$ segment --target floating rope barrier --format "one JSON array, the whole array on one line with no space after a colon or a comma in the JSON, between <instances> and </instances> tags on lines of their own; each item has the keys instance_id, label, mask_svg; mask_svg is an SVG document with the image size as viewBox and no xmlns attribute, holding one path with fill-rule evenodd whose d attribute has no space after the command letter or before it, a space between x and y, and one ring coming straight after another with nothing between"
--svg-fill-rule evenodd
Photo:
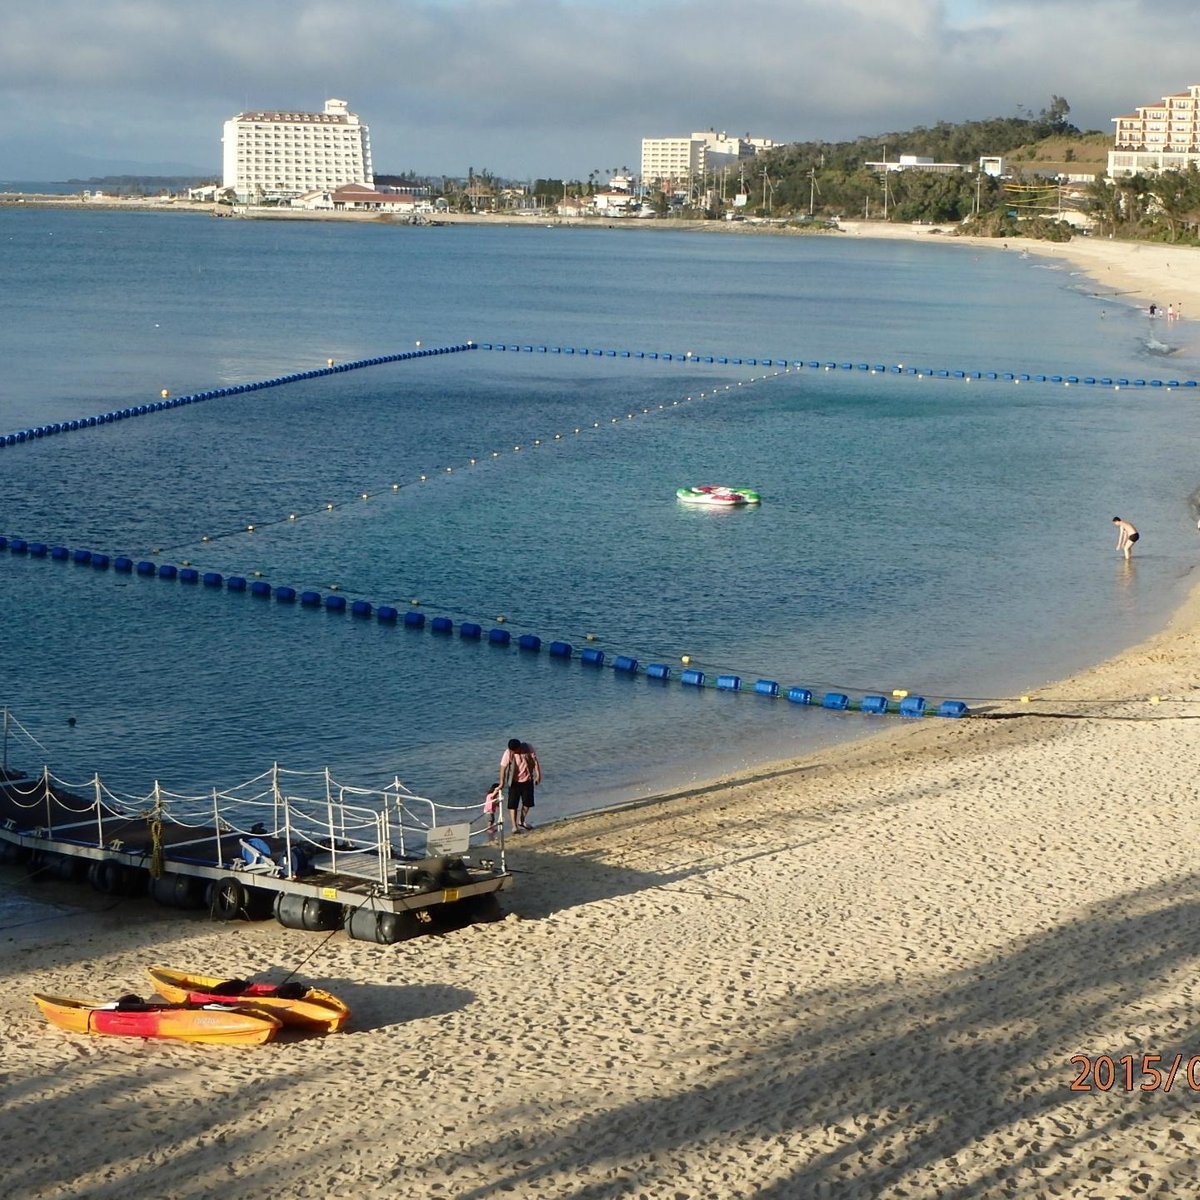
<instances>
[{"instance_id":1,"label":"floating rope barrier","mask_svg":"<svg viewBox=\"0 0 1200 1200\"><path fill-rule=\"evenodd\" d=\"M816 687L786 686L775 680L700 669L686 653L679 658L681 669L668 662L645 662L633 655L612 654L595 644L595 635L588 633L584 647L559 639L546 641L533 632L515 633L506 628L507 618L501 615L486 622L439 615L427 616L413 600L408 608L346 597L333 586L330 594L284 585L272 585L256 572L250 577L203 570L193 566L142 560L0 535L0 552L43 560L66 562L123 575L166 580L255 597L284 606L327 611L438 636L483 644L523 655L547 654L552 660L577 662L588 669L609 669L618 674L664 684L674 681L685 688L756 696L830 711L907 717L998 717L972 707L984 704L1014 704L1023 709L1010 716L1064 716L1069 714L1035 711L1027 705L1056 702L1053 697L1027 694L1009 697L967 697L960 699L931 699L898 687L890 690L833 684L826 691ZM1168 697L1153 695L1072 700L1073 707L1086 708L1141 701L1156 707L1168 702ZM1171 704L1199 704L1200 699L1169 697Z\"/></svg>"},{"instance_id":2,"label":"floating rope barrier","mask_svg":"<svg viewBox=\"0 0 1200 1200\"><path fill-rule=\"evenodd\" d=\"M275 526L295 523L383 497L395 497L402 493L410 494L413 487L422 486L499 460L508 454L542 450L565 444L574 437L607 431L642 417L666 413L699 400L710 399L749 385L765 381L787 373L785 368L766 374L750 377L647 407L622 411L619 415L528 438L499 450L479 452L448 465L426 468L406 480L364 485L350 498L320 503L314 507L290 511L286 515L244 521L234 526L181 541L149 548L149 553L155 556L234 537L252 535Z\"/></svg>"},{"instance_id":3,"label":"floating rope barrier","mask_svg":"<svg viewBox=\"0 0 1200 1200\"><path fill-rule=\"evenodd\" d=\"M36 426L0 435L0 448L212 399L236 395L358 369L419 358L478 349L487 351L545 354L584 358L660 361L696 365L771 366L791 370L847 371L878 375L896 375L927 379L1024 383L1100 386L1118 390L1123 387L1172 389L1200 387L1196 380L1164 380L1107 376L919 367L863 362L776 357L759 357L701 354L692 351L672 352L468 341L460 344L414 350L335 364L331 359L326 366L263 380L174 397L164 388L158 401L76 419Z\"/></svg>"},{"instance_id":4,"label":"floating rope barrier","mask_svg":"<svg viewBox=\"0 0 1200 1200\"><path fill-rule=\"evenodd\" d=\"M550 659L572 660L589 669L610 669L619 674L664 683L675 678L682 687L753 695L836 711L854 711L874 715L963 717L969 713L968 705L962 700L945 700L933 708L927 699L897 688L890 695L870 694L853 699L845 692L833 690L819 694L809 687L783 686L777 681L762 678L744 683L740 674L707 672L690 665L690 656L682 656L683 669L676 674L668 662L643 662L629 654L610 655L597 645L576 648L571 642L556 639L545 642L536 634L527 632L514 635L505 625L505 617L497 617L492 627L485 630L482 621L455 620L442 614L429 617L415 606L402 611L397 606L350 598L336 591L329 594L271 583L260 577L250 578L172 564L55 545L0 535L0 551L41 560L68 562L126 576L151 577L251 596L278 604L349 615L445 637L457 634L458 638L527 654L540 654L544 646Z\"/></svg>"},{"instance_id":5,"label":"floating rope barrier","mask_svg":"<svg viewBox=\"0 0 1200 1200\"><path fill-rule=\"evenodd\" d=\"M227 386L171 398L169 390L163 390L158 401L124 408L76 419L32 427L0 436L0 448L36 440L66 432L71 432L218 398L232 396L369 367L426 357L468 351L476 348L472 342L446 346L414 349L409 351L339 363L329 359L326 366L249 383Z\"/></svg>"}]
</instances>

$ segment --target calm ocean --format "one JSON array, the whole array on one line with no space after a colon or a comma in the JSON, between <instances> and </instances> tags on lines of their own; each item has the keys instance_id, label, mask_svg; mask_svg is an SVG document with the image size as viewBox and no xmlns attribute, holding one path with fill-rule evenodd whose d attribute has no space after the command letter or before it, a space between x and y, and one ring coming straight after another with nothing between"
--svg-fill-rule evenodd
<instances>
[{"instance_id":1,"label":"calm ocean","mask_svg":"<svg viewBox=\"0 0 1200 1200\"><path fill-rule=\"evenodd\" d=\"M973 699L1015 694L1102 658L1158 627L1186 589L1197 550L1194 437L1200 389L1113 388L945 379L479 350L397 363L221 399L0 450L0 533L183 564L321 591L492 625L658 662L792 685ZM1200 349L1192 323L1151 322L1127 297L1101 295L1087 278L1020 252L854 239L727 236L657 229L352 225L30 209L1 211L0 433L204 389L425 345L481 342L1177 380L1200 378ZM483 796L509 736L533 741L547 770L538 813L544 820L780 759L878 727L878 719L677 684L213 589L0 554L0 697L46 749L10 738L12 764L143 792L155 781L184 792L234 784L277 762L372 786L399 777L416 791L457 803ZM764 497L760 511L713 512L680 507L674 488L707 481L754 486ZM1132 519L1144 533L1131 569L1115 553L1114 513Z\"/></svg>"}]
</instances>

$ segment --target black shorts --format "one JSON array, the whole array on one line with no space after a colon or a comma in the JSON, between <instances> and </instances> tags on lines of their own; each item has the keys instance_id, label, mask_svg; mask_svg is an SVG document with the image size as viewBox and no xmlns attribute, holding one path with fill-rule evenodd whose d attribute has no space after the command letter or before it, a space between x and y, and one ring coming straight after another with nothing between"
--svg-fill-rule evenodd
<instances>
[{"instance_id":1,"label":"black shorts","mask_svg":"<svg viewBox=\"0 0 1200 1200\"><path fill-rule=\"evenodd\" d=\"M512 782L509 787L507 801L507 807L511 812L521 806L529 808L534 807L534 784L532 780L521 782Z\"/></svg>"},{"instance_id":2,"label":"black shorts","mask_svg":"<svg viewBox=\"0 0 1200 1200\"><path fill-rule=\"evenodd\" d=\"M1136 543L1140 538L1140 533L1135 532L1130 535L1128 539L1130 543Z\"/></svg>"}]
</instances>

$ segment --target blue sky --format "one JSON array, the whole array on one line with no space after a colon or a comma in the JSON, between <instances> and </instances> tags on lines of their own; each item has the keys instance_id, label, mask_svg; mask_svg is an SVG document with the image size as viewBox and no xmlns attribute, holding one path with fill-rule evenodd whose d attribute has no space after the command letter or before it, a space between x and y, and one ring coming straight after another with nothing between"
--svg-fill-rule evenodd
<instances>
[{"instance_id":1,"label":"blue sky","mask_svg":"<svg viewBox=\"0 0 1200 1200\"><path fill-rule=\"evenodd\" d=\"M950 121L1040 110L1054 93L1068 99L1076 125L1111 132L1110 118L1200 80L1200 29L1194 0L737 0L279 0L43 0L0 7L0 89L7 118L0 136L0 180L51 178L127 169L219 171L221 124L245 108L319 109L327 96L342 96L370 124L377 171L464 175L470 167L518 178L540 175L585 178L591 170L637 165L641 138L712 128L784 140L840 140Z\"/></svg>"}]
</instances>

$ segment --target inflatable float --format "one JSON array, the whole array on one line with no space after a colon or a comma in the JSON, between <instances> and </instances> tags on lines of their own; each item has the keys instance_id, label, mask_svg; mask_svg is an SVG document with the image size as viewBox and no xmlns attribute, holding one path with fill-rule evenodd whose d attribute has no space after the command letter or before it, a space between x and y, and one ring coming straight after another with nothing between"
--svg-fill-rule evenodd
<instances>
[{"instance_id":1,"label":"inflatable float","mask_svg":"<svg viewBox=\"0 0 1200 1200\"><path fill-rule=\"evenodd\" d=\"M761 499L758 493L747 488L718 485L702 485L691 487L679 487L675 495L680 502L692 505L725 508L759 504Z\"/></svg>"}]
</instances>

